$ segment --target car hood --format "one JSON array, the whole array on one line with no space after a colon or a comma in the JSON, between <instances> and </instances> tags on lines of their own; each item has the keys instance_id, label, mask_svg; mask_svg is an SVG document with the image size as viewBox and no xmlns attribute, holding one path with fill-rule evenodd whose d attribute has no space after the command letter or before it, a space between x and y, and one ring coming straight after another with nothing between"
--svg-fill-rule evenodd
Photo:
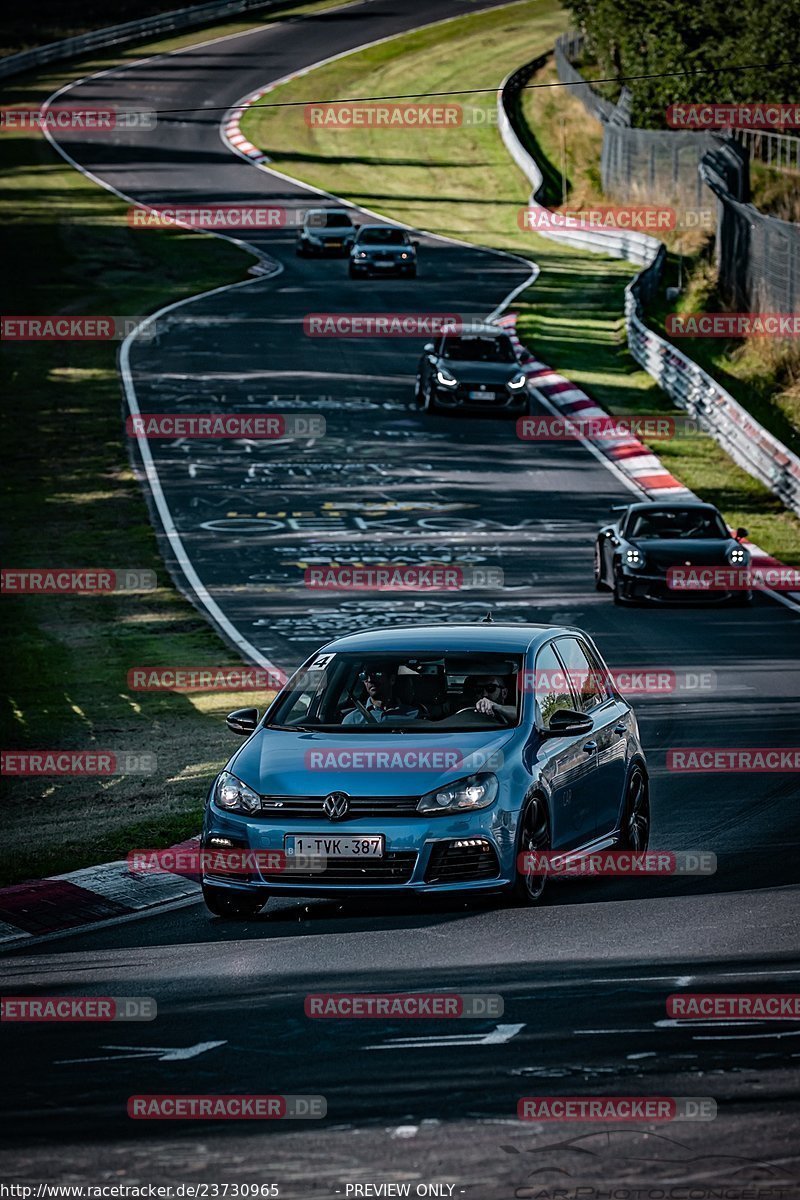
<instances>
[{"instance_id":1,"label":"car hood","mask_svg":"<svg viewBox=\"0 0 800 1200\"><path fill-rule=\"evenodd\" d=\"M337 789L358 796L400 796L421 794L480 770L497 769L495 757L521 730L517 729L479 729L466 732L418 733L385 733L295 732L260 728L230 761L227 768L253 789L265 795L297 796L322 795Z\"/></svg>"},{"instance_id":2,"label":"car hood","mask_svg":"<svg viewBox=\"0 0 800 1200\"><path fill-rule=\"evenodd\" d=\"M409 254L413 253L414 248L412 246L403 244L379 245L356 243L354 249L359 252L365 252L370 256L390 257L394 256L398 256L404 253Z\"/></svg>"},{"instance_id":3,"label":"car hood","mask_svg":"<svg viewBox=\"0 0 800 1200\"><path fill-rule=\"evenodd\" d=\"M440 359L439 364L459 381L481 383L506 383L509 379L518 374L521 368L518 364L456 361L448 359Z\"/></svg>"},{"instance_id":4,"label":"car hood","mask_svg":"<svg viewBox=\"0 0 800 1200\"><path fill-rule=\"evenodd\" d=\"M727 554L734 543L730 540L714 539L636 539L630 542L644 552L646 564L664 568L676 565L708 566L728 564Z\"/></svg>"}]
</instances>

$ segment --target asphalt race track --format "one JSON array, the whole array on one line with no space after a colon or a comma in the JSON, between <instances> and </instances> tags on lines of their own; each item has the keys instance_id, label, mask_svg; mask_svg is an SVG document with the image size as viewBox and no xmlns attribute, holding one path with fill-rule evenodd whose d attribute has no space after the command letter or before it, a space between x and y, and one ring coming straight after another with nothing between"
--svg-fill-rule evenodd
<instances>
[{"instance_id":1,"label":"asphalt race track","mask_svg":"<svg viewBox=\"0 0 800 1200\"><path fill-rule=\"evenodd\" d=\"M291 412L325 416L326 437L288 442L149 442L159 482L182 543L209 597L259 657L288 670L334 634L402 622L477 619L490 607L498 620L571 623L588 629L613 667L669 667L685 684L672 693L635 700L653 777L654 847L715 852L719 871L711 878L562 884L539 912L490 905L272 901L263 915L243 924L222 924L197 904L51 943L4 960L10 990L59 994L153 995L160 1005L154 1025L16 1026L2 1054L17 1088L15 1116L4 1099L4 1127L18 1145L0 1158L6 1178L28 1178L58 1171L101 1182L133 1161L142 1179L277 1181L281 1196L344 1196L346 1184L392 1179L447 1183L475 1200L537 1194L533 1188L582 1181L764 1182L800 1190L800 1167L788 1133L797 1115L797 1028L783 1022L677 1027L665 1021L665 997L675 989L791 992L796 986L798 783L788 774L680 776L665 770L667 747L791 746L800 725L800 625L794 609L760 597L750 610L620 610L592 587L592 537L612 506L631 495L606 467L577 443L521 443L512 421L429 417L414 406L411 385L421 343L410 339L309 339L302 330L306 313L331 312L490 312L529 276L525 262L423 236L418 280L349 281L344 262L295 258L293 230L249 237L281 272L191 301L166 316L156 338L132 343L132 384L142 413ZM305 208L316 195L233 156L220 139L222 112L254 89L332 54L424 23L487 6L467 0L373 0L162 57L79 84L65 102L183 109L148 132L61 143L81 166L138 203L266 201ZM513 1119L519 1095L598 1091L715 1097L718 1120L669 1127L662 1142L632 1130L593 1134L590 1169L579 1150L547 1149L571 1136L569 1127L525 1126ZM448 561L503 568L505 588L438 597L316 594L302 586L305 565L330 561ZM301 999L308 990L406 991L425 987L502 993L506 1005L500 1022L308 1021ZM171 1091L323 1094L329 1106L324 1122L135 1124L124 1113L128 1095ZM164 538L164 554L183 587L183 568ZM189 1058L168 1053L207 1043Z\"/></svg>"}]
</instances>

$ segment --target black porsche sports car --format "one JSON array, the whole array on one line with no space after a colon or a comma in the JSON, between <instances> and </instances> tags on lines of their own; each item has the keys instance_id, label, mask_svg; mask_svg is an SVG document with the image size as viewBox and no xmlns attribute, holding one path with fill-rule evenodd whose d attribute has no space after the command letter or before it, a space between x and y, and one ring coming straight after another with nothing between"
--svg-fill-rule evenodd
<instances>
[{"instance_id":1,"label":"black porsche sports car","mask_svg":"<svg viewBox=\"0 0 800 1200\"><path fill-rule=\"evenodd\" d=\"M527 378L523 368L531 359L530 353L517 351L507 333L497 326L471 325L468 332L445 332L437 341L426 344L418 368L414 395L419 406L425 409L502 410L518 414L527 412L529 395Z\"/></svg>"},{"instance_id":2,"label":"black porsche sports car","mask_svg":"<svg viewBox=\"0 0 800 1200\"><path fill-rule=\"evenodd\" d=\"M648 501L619 507L617 519L600 530L595 545L594 572L596 590L612 590L615 604L630 604L643 601L666 603L750 603L751 591L669 587L677 567L689 572L692 568L747 568L750 563L750 553L741 543L748 531L740 527L732 534L719 511L713 505L697 502Z\"/></svg>"}]
</instances>

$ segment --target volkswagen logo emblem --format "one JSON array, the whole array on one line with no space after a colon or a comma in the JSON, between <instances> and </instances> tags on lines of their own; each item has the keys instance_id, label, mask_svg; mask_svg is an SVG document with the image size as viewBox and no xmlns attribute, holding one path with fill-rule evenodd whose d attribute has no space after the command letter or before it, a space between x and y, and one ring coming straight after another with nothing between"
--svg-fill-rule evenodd
<instances>
[{"instance_id":1,"label":"volkswagen logo emblem","mask_svg":"<svg viewBox=\"0 0 800 1200\"><path fill-rule=\"evenodd\" d=\"M332 792L325 797L322 807L324 812L331 821L339 820L345 817L349 810L349 806L350 798L348 794L343 792Z\"/></svg>"}]
</instances>

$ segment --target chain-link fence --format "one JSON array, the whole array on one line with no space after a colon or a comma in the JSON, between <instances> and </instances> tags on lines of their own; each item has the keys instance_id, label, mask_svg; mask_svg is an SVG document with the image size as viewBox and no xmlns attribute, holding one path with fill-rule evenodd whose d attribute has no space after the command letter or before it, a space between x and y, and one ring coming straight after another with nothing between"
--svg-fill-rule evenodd
<instances>
[{"instance_id":1,"label":"chain-link fence","mask_svg":"<svg viewBox=\"0 0 800 1200\"><path fill-rule=\"evenodd\" d=\"M701 161L700 173L719 201L716 243L716 260L720 295L724 303L733 311L786 313L800 311L800 226L763 214L747 201L747 152L744 147L729 139L716 139L716 143Z\"/></svg>"},{"instance_id":2,"label":"chain-link fence","mask_svg":"<svg viewBox=\"0 0 800 1200\"><path fill-rule=\"evenodd\" d=\"M787 170L800 162L800 140L786 135L751 134L722 137L713 131L647 130L630 126L630 95L624 87L618 103L609 110L608 102L597 96L569 60L583 52L583 37L577 33L559 37L554 54L560 80L580 99L589 113L603 123L601 170L603 192L618 202L654 202L679 208L704 207L717 198L716 258L720 293L724 303L736 311L765 312L794 312L800 308L800 226L762 213L749 202L749 150L757 151L763 160Z\"/></svg>"}]
</instances>

